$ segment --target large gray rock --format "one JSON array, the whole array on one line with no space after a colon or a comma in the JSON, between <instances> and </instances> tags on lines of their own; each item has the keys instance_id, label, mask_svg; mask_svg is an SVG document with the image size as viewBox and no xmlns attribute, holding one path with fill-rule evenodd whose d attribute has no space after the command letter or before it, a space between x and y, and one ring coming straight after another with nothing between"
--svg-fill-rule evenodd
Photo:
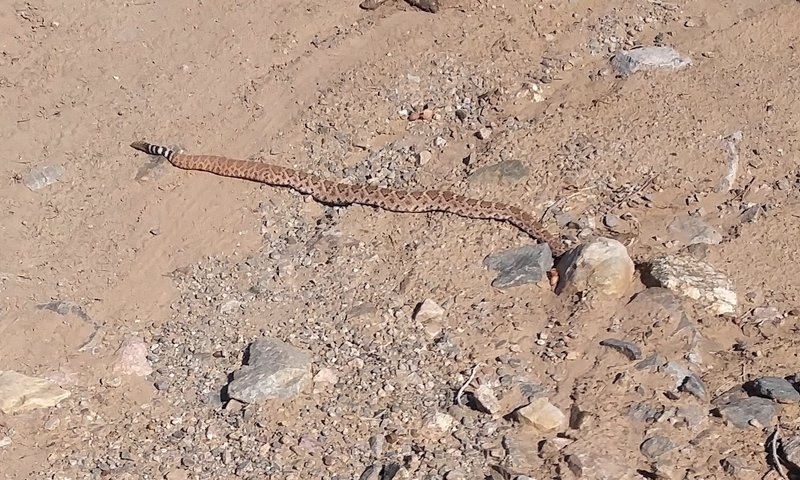
<instances>
[{"instance_id":1,"label":"large gray rock","mask_svg":"<svg viewBox=\"0 0 800 480\"><path fill-rule=\"evenodd\" d=\"M274 338L263 338L255 341L249 346L249 356L247 364L233 374L234 379L228 386L228 395L233 399L248 403L253 403L276 398L290 398L298 394L311 378L311 354Z\"/></svg>"}]
</instances>

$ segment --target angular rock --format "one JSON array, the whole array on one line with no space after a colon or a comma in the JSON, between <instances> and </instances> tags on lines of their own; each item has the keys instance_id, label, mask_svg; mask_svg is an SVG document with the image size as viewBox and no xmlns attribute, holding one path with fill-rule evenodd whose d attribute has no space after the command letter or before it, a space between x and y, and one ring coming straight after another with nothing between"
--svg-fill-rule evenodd
<instances>
[{"instance_id":1,"label":"angular rock","mask_svg":"<svg viewBox=\"0 0 800 480\"><path fill-rule=\"evenodd\" d=\"M718 271L708 264L693 258L679 255L664 255L651 260L649 267L649 274L652 280L659 285L672 291L679 295L695 300L703 307L712 313L718 315L735 312L737 304L737 296L730 281L726 275Z\"/></svg>"},{"instance_id":2,"label":"angular rock","mask_svg":"<svg viewBox=\"0 0 800 480\"><path fill-rule=\"evenodd\" d=\"M728 422L739 428L746 428L753 426L760 428L770 426L778 413L779 407L772 401L768 399L760 397L746 397L748 398L734 400L729 403L720 406L716 409L718 414Z\"/></svg>"},{"instance_id":3,"label":"angular rock","mask_svg":"<svg viewBox=\"0 0 800 480\"><path fill-rule=\"evenodd\" d=\"M250 344L247 364L233 374L233 379L228 386L228 395L232 398L245 403L253 403L275 398L289 398L297 395L311 378L310 366L311 362L311 354L274 338L261 338Z\"/></svg>"},{"instance_id":4,"label":"angular rock","mask_svg":"<svg viewBox=\"0 0 800 480\"><path fill-rule=\"evenodd\" d=\"M142 339L135 336L128 335L123 340L115 355L113 370L118 373L125 375L146 376L152 373L153 369L147 357L148 352L148 348Z\"/></svg>"},{"instance_id":5,"label":"angular rock","mask_svg":"<svg viewBox=\"0 0 800 480\"><path fill-rule=\"evenodd\" d=\"M63 389L51 381L40 378L31 377L14 371L2 371L0 375L0 412L7 414L29 411L40 408L48 408L54 406L71 395L69 391Z\"/></svg>"},{"instance_id":6,"label":"angular rock","mask_svg":"<svg viewBox=\"0 0 800 480\"><path fill-rule=\"evenodd\" d=\"M546 278L546 274L553 266L552 252L547 244L539 244L525 246L492 254L484 258L483 265L500 273L491 283L492 287L503 289L531 283L536 283Z\"/></svg>"},{"instance_id":7,"label":"angular rock","mask_svg":"<svg viewBox=\"0 0 800 480\"><path fill-rule=\"evenodd\" d=\"M446 413L437 412L424 418L421 430L424 437L435 440L440 438L446 434L449 433L454 423L454 418Z\"/></svg>"},{"instance_id":8,"label":"angular rock","mask_svg":"<svg viewBox=\"0 0 800 480\"><path fill-rule=\"evenodd\" d=\"M783 438L780 442L782 457L784 459L793 467L798 470L800 470L800 436L793 436L791 437Z\"/></svg>"},{"instance_id":9,"label":"angular rock","mask_svg":"<svg viewBox=\"0 0 800 480\"><path fill-rule=\"evenodd\" d=\"M632 361L641 359L642 357L641 349L633 343L612 338L608 338L600 342L600 345L609 347L619 352Z\"/></svg>"},{"instance_id":10,"label":"angular rock","mask_svg":"<svg viewBox=\"0 0 800 480\"><path fill-rule=\"evenodd\" d=\"M628 51L621 49L612 57L611 62L612 67L619 75L626 76L641 70L666 69L680 69L688 66L692 64L692 59L682 55L672 48L664 46L644 46L646 47L636 48Z\"/></svg>"},{"instance_id":11,"label":"angular rock","mask_svg":"<svg viewBox=\"0 0 800 480\"><path fill-rule=\"evenodd\" d=\"M473 393L473 397L478 408L483 411L490 414L496 414L502 409L492 389L488 385L482 384L477 387Z\"/></svg>"},{"instance_id":12,"label":"angular rock","mask_svg":"<svg viewBox=\"0 0 800 480\"><path fill-rule=\"evenodd\" d=\"M761 377L745 384L745 388L754 395L765 397L776 401L779 403L800 403L800 394L788 380L778 377Z\"/></svg>"},{"instance_id":13,"label":"angular rock","mask_svg":"<svg viewBox=\"0 0 800 480\"><path fill-rule=\"evenodd\" d=\"M580 452L568 455L566 458L566 462L569 469L577 478L584 480L632 480L635 478L642 478L635 473L635 468L629 465L622 459L609 456L603 456Z\"/></svg>"},{"instance_id":14,"label":"angular rock","mask_svg":"<svg viewBox=\"0 0 800 480\"><path fill-rule=\"evenodd\" d=\"M559 274L559 280L556 290L556 294L584 292L611 298L620 298L626 293L633 279L634 264L623 244L616 240L601 237L593 241L583 245L562 257L557 267Z\"/></svg>"},{"instance_id":15,"label":"angular rock","mask_svg":"<svg viewBox=\"0 0 800 480\"><path fill-rule=\"evenodd\" d=\"M472 183L485 184L494 184L504 182L514 182L520 180L529 174L529 170L524 163L518 160L499 161L499 163L482 167L476 170L469 176L468 181Z\"/></svg>"},{"instance_id":16,"label":"angular rock","mask_svg":"<svg viewBox=\"0 0 800 480\"><path fill-rule=\"evenodd\" d=\"M541 468L544 462L538 453L538 444L539 440L538 436L532 432L519 431L507 434L502 440L502 445L505 450L506 456L503 462L503 466L510 474L522 474L536 472Z\"/></svg>"},{"instance_id":17,"label":"angular rock","mask_svg":"<svg viewBox=\"0 0 800 480\"><path fill-rule=\"evenodd\" d=\"M428 321L441 319L444 316L445 310L431 299L426 299L418 305L413 315L413 320L423 323Z\"/></svg>"},{"instance_id":18,"label":"angular rock","mask_svg":"<svg viewBox=\"0 0 800 480\"><path fill-rule=\"evenodd\" d=\"M538 430L546 432L560 428L565 425L566 417L563 412L545 398L538 398L533 400L530 404L519 409L515 413L518 420L523 423L534 426Z\"/></svg>"}]
</instances>

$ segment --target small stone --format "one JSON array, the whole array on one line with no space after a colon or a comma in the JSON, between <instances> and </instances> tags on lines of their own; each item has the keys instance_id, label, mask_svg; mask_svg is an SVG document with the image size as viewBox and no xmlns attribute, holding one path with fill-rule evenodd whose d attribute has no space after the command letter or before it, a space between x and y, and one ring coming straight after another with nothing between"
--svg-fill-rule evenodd
<instances>
[{"instance_id":1,"label":"small stone","mask_svg":"<svg viewBox=\"0 0 800 480\"><path fill-rule=\"evenodd\" d=\"M249 345L248 363L233 374L233 379L228 386L228 393L231 398L246 403L252 403L274 398L289 398L298 394L306 383L311 377L310 367L311 357L309 353L273 338L260 338Z\"/></svg>"},{"instance_id":2,"label":"small stone","mask_svg":"<svg viewBox=\"0 0 800 480\"><path fill-rule=\"evenodd\" d=\"M358 480L379 480L381 477L380 473L381 471L381 465L370 465L363 471Z\"/></svg>"},{"instance_id":3,"label":"small stone","mask_svg":"<svg viewBox=\"0 0 800 480\"><path fill-rule=\"evenodd\" d=\"M123 340L115 355L113 370L123 375L133 375L142 377L150 374L154 371L147 357L148 351L148 347L141 338L131 335L127 335Z\"/></svg>"},{"instance_id":4,"label":"small stone","mask_svg":"<svg viewBox=\"0 0 800 480\"><path fill-rule=\"evenodd\" d=\"M446 146L447 144L447 140L441 136L437 136L434 140L434 146L438 148L442 148Z\"/></svg>"},{"instance_id":5,"label":"small stone","mask_svg":"<svg viewBox=\"0 0 800 480\"><path fill-rule=\"evenodd\" d=\"M374 456L379 457L382 455L385 443L385 437L381 434L371 436L368 441L370 448L370 450Z\"/></svg>"},{"instance_id":6,"label":"small stone","mask_svg":"<svg viewBox=\"0 0 800 480\"><path fill-rule=\"evenodd\" d=\"M496 414L502 409L492 389L483 383L474 390L473 397L479 409L490 414Z\"/></svg>"},{"instance_id":7,"label":"small stone","mask_svg":"<svg viewBox=\"0 0 800 480\"><path fill-rule=\"evenodd\" d=\"M715 410L721 417L733 425L742 429L757 425L763 428L772 424L774 418L777 416L779 408L772 400L760 397L749 397L741 399L735 399L728 403L720 406Z\"/></svg>"},{"instance_id":8,"label":"small stone","mask_svg":"<svg viewBox=\"0 0 800 480\"><path fill-rule=\"evenodd\" d=\"M708 264L690 257L686 257L675 255L664 255L651 260L649 267L649 275L658 285L668 289L679 295L695 300L703 307L712 313L718 315L735 312L737 304L737 297L731 282L726 275L718 271Z\"/></svg>"},{"instance_id":9,"label":"small stone","mask_svg":"<svg viewBox=\"0 0 800 480\"><path fill-rule=\"evenodd\" d=\"M647 458L654 459L673 449L674 446L669 438L660 435L656 435L645 440L640 446L640 450Z\"/></svg>"},{"instance_id":10,"label":"small stone","mask_svg":"<svg viewBox=\"0 0 800 480\"><path fill-rule=\"evenodd\" d=\"M745 463L740 458L733 456L722 459L721 464L723 470L726 474L738 479L748 479L755 478L754 476L756 472L754 469L747 467Z\"/></svg>"},{"instance_id":11,"label":"small stone","mask_svg":"<svg viewBox=\"0 0 800 480\"><path fill-rule=\"evenodd\" d=\"M427 121L431 120L434 116L434 114L433 110L427 108L422 111L420 116L422 120Z\"/></svg>"},{"instance_id":12,"label":"small stone","mask_svg":"<svg viewBox=\"0 0 800 480\"><path fill-rule=\"evenodd\" d=\"M626 51L621 49L611 58L611 65L617 73L622 76L626 76L641 70L664 69L679 69L684 68L692 64L691 58L680 55L677 51L669 47L657 46L646 46Z\"/></svg>"},{"instance_id":13,"label":"small stone","mask_svg":"<svg viewBox=\"0 0 800 480\"><path fill-rule=\"evenodd\" d=\"M690 18L684 22L684 26L687 28L693 28L697 26L698 25L696 21L694 19Z\"/></svg>"},{"instance_id":14,"label":"small stone","mask_svg":"<svg viewBox=\"0 0 800 480\"><path fill-rule=\"evenodd\" d=\"M503 437L502 444L505 454L503 456L503 451L499 452L499 458L506 457L503 461L503 466L509 473L516 474L539 471L544 463L539 454L538 442L539 443L538 433L531 431L519 431L510 433Z\"/></svg>"},{"instance_id":15,"label":"small stone","mask_svg":"<svg viewBox=\"0 0 800 480\"><path fill-rule=\"evenodd\" d=\"M753 309L751 314L751 318L754 322L761 323L769 321L773 321L778 319L782 316L780 310L774 307L757 307Z\"/></svg>"},{"instance_id":16,"label":"small stone","mask_svg":"<svg viewBox=\"0 0 800 480\"><path fill-rule=\"evenodd\" d=\"M622 459L607 455L599 455L583 452L568 454L565 459L568 469L578 478L584 480L635 480L630 472L636 471Z\"/></svg>"},{"instance_id":17,"label":"small stone","mask_svg":"<svg viewBox=\"0 0 800 480\"><path fill-rule=\"evenodd\" d=\"M518 160L505 160L498 163L479 168L469 175L468 180L470 183L487 185L488 184L497 184L507 182L511 183L516 182L526 177L529 173L529 169L525 164Z\"/></svg>"},{"instance_id":18,"label":"small stone","mask_svg":"<svg viewBox=\"0 0 800 480\"><path fill-rule=\"evenodd\" d=\"M444 477L445 480L467 480L468 478L466 474L463 471L459 470L451 470L446 473Z\"/></svg>"},{"instance_id":19,"label":"small stone","mask_svg":"<svg viewBox=\"0 0 800 480\"><path fill-rule=\"evenodd\" d=\"M778 377L761 377L745 384L745 389L749 391L754 395L768 398L784 404L793 403L800 403L800 394L788 380Z\"/></svg>"},{"instance_id":20,"label":"small stone","mask_svg":"<svg viewBox=\"0 0 800 480\"><path fill-rule=\"evenodd\" d=\"M551 403L545 398L538 398L533 400L530 404L519 409L515 412L517 419L521 422L532 426L542 431L550 431L560 428L565 425L566 417L563 412Z\"/></svg>"},{"instance_id":21,"label":"small stone","mask_svg":"<svg viewBox=\"0 0 800 480\"><path fill-rule=\"evenodd\" d=\"M41 378L32 377L12 371L1 371L0 376L0 412L7 414L30 411L35 409L52 407L70 396L70 392L61 388L51 381Z\"/></svg>"},{"instance_id":22,"label":"small stone","mask_svg":"<svg viewBox=\"0 0 800 480\"><path fill-rule=\"evenodd\" d=\"M240 301L235 299L230 299L224 303L219 306L220 313L225 314L229 314L241 308L244 303Z\"/></svg>"},{"instance_id":23,"label":"small stone","mask_svg":"<svg viewBox=\"0 0 800 480\"><path fill-rule=\"evenodd\" d=\"M476 133L476 137L481 140L485 140L489 138L490 137L492 133L492 129L487 127L484 127L479 129Z\"/></svg>"},{"instance_id":24,"label":"small stone","mask_svg":"<svg viewBox=\"0 0 800 480\"><path fill-rule=\"evenodd\" d=\"M623 354L631 361L638 360L642 358L641 350L634 343L616 339L610 338L600 342L600 345L609 347Z\"/></svg>"},{"instance_id":25,"label":"small stone","mask_svg":"<svg viewBox=\"0 0 800 480\"><path fill-rule=\"evenodd\" d=\"M0 438L0 448L3 448L8 446L12 444L13 443L11 437L7 436L3 436L5 437Z\"/></svg>"},{"instance_id":26,"label":"small stone","mask_svg":"<svg viewBox=\"0 0 800 480\"><path fill-rule=\"evenodd\" d=\"M430 299L426 299L418 305L413 315L413 319L418 322L423 323L440 319L444 316L445 310L434 301Z\"/></svg>"},{"instance_id":27,"label":"small stone","mask_svg":"<svg viewBox=\"0 0 800 480\"><path fill-rule=\"evenodd\" d=\"M613 214L606 214L603 218L603 222L605 226L612 230L618 227L622 223L621 219L617 216Z\"/></svg>"},{"instance_id":28,"label":"small stone","mask_svg":"<svg viewBox=\"0 0 800 480\"><path fill-rule=\"evenodd\" d=\"M570 252L562 257L557 267L559 274L559 280L556 290L557 294L566 293L581 292L613 298L620 298L626 293L633 279L634 264L623 244L616 240L601 237Z\"/></svg>"}]
</instances>

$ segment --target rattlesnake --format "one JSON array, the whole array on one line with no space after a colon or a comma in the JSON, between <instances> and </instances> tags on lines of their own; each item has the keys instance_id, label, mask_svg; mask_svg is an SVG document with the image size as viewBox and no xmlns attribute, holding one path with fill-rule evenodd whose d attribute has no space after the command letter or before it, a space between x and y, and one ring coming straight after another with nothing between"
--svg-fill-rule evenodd
<instances>
[{"instance_id":1,"label":"rattlesnake","mask_svg":"<svg viewBox=\"0 0 800 480\"><path fill-rule=\"evenodd\" d=\"M486 219L508 222L535 239L549 244L552 253L559 258L565 251L558 237L548 233L536 218L518 207L499 202L477 200L443 190L406 191L367 185L353 185L329 180L313 174L275 165L211 155L190 155L177 152L169 148L144 142L133 142L130 147L145 153L164 157L174 166L182 169L204 171L227 177L251 180L274 186L286 187L311 196L320 203L337 206L360 204L395 212L417 213L438 211L476 219Z\"/></svg>"}]
</instances>

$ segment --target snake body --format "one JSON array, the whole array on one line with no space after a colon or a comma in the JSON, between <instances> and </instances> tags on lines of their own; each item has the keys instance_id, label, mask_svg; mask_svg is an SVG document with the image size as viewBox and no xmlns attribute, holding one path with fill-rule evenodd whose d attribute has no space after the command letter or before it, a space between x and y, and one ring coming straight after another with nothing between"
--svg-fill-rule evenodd
<instances>
[{"instance_id":1,"label":"snake body","mask_svg":"<svg viewBox=\"0 0 800 480\"><path fill-rule=\"evenodd\" d=\"M431 190L409 191L366 185L355 185L329 180L319 176L301 171L276 165L212 155L183 154L166 147L143 142L133 142L130 147L148 154L164 157L174 166L181 169L203 171L227 177L251 180L278 187L286 187L311 196L320 203L336 206L358 204L380 208L389 211L406 213L443 212L475 219L484 219L508 222L535 239L549 244L552 253L559 258L565 251L558 237L551 235L535 217L518 207L499 202L473 199L445 190Z\"/></svg>"}]
</instances>

